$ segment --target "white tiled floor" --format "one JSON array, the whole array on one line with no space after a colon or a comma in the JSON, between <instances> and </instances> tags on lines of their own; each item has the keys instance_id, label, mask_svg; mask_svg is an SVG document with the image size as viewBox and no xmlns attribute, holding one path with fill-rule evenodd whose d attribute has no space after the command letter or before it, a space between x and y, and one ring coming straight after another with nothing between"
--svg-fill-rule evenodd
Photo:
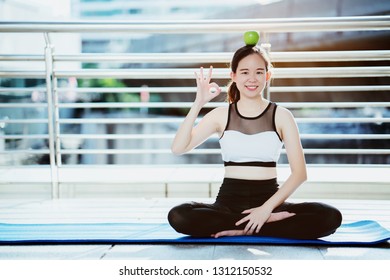
<instances>
[{"instance_id":1,"label":"white tiled floor","mask_svg":"<svg viewBox=\"0 0 390 280\"><path fill-rule=\"evenodd\" d=\"M170 260L174 259L191 260L227 260L231 259L250 260L264 259L281 260L287 259L306 260L313 260L330 259L334 260L347 259L359 259L390 260L390 242L376 246L368 247L287 246L275 245L192 245L188 244L152 245L148 244L126 245L116 245L112 244L102 245L34 245L0 246L0 259L7 260L57 259L64 260L88 260L104 259L111 260L126 259L149 260ZM0 200L0 222L7 223L37 223L64 222L158 222L166 221L166 214L171 207L186 200L182 198L158 199L74 199L52 200ZM321 200L339 208L344 216L344 222L349 222L366 219L375 219L385 227L390 229L390 201L380 200Z\"/></svg>"}]
</instances>

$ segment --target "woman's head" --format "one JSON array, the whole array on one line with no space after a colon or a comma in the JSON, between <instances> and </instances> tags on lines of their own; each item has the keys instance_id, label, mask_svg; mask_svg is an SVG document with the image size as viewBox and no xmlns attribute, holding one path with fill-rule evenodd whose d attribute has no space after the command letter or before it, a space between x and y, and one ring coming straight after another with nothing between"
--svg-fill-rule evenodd
<instances>
[{"instance_id":1,"label":"woman's head","mask_svg":"<svg viewBox=\"0 0 390 280\"><path fill-rule=\"evenodd\" d=\"M232 80L228 87L228 95L227 97L229 102L232 103L238 101L240 98L240 91L235 80L236 77L242 73L239 68L240 62L245 61L243 62L250 61L247 57L249 56L256 55L261 60L257 59L255 60L259 62L259 68L263 68L265 77L267 81L269 80L272 67L271 62L267 53L262 47L254 46L244 46L237 50L233 56L232 60L230 65L231 71Z\"/></svg>"}]
</instances>

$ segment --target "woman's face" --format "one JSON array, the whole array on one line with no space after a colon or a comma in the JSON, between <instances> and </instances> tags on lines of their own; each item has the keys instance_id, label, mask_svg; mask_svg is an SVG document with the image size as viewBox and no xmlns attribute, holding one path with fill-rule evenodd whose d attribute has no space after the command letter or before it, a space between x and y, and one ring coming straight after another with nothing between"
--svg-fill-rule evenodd
<instances>
[{"instance_id":1,"label":"woman's face","mask_svg":"<svg viewBox=\"0 0 390 280\"><path fill-rule=\"evenodd\" d=\"M260 55L256 54L252 54L243 58L238 64L237 68L236 73L231 72L231 79L235 82L240 93L241 98L245 97L250 98L258 98L261 94L265 87L267 81L267 77L266 64L264 60Z\"/></svg>"}]
</instances>

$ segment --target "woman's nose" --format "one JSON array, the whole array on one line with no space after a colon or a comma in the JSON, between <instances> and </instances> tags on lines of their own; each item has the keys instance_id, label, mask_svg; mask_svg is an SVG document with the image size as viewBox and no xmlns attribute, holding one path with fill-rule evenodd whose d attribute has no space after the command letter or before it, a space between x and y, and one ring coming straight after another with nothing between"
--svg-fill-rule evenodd
<instances>
[{"instance_id":1,"label":"woman's nose","mask_svg":"<svg viewBox=\"0 0 390 280\"><path fill-rule=\"evenodd\" d=\"M257 76L256 73L252 73L254 74L250 74L249 78L251 82L252 81L256 81L257 80Z\"/></svg>"}]
</instances>

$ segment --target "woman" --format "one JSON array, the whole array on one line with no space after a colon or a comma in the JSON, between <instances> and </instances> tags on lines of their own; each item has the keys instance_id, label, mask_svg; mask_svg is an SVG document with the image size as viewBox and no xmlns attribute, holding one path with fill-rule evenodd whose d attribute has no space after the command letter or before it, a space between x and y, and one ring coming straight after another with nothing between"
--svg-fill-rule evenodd
<instances>
[{"instance_id":1,"label":"woman","mask_svg":"<svg viewBox=\"0 0 390 280\"><path fill-rule=\"evenodd\" d=\"M228 89L229 106L216 108L206 114L195 127L194 124L203 106L221 92L220 86L211 81L212 71L211 66L206 76L202 67L199 73L195 73L197 86L196 98L187 116L179 128L172 144L172 152L177 155L185 153L198 146L214 133L219 134L222 156L225 167L224 179L215 202L211 204L192 202L173 207L167 216L172 228L181 233L198 237L215 237L241 235L253 235L305 239L314 239L332 234L340 226L342 218L341 213L333 207L322 203L290 203L285 201L306 179L306 164L296 123L290 111L264 98L263 91L271 77L271 63L265 51L260 47L247 45L237 50L231 62L231 83ZM284 145L291 171L290 175L280 187L277 182L276 164L283 146Z\"/></svg>"}]
</instances>

